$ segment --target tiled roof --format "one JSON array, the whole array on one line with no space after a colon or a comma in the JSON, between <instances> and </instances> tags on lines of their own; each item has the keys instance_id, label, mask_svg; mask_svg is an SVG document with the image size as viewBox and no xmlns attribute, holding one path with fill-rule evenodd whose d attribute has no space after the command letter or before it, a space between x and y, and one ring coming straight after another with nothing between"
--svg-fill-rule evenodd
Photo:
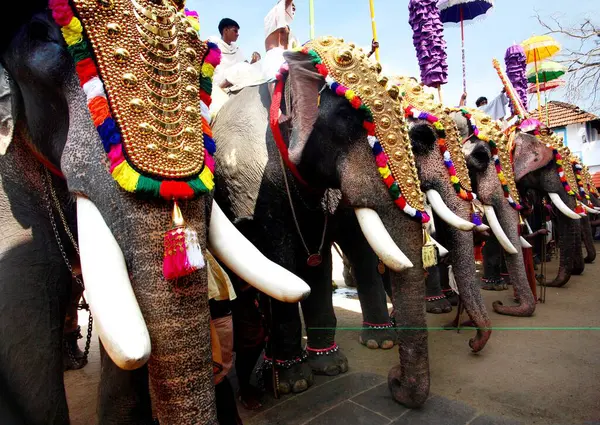
<instances>
[{"instance_id":1,"label":"tiled roof","mask_svg":"<svg viewBox=\"0 0 600 425\"><path fill-rule=\"evenodd\" d=\"M571 124L587 122L600 119L598 116L580 109L578 106L558 101L549 101L548 104L549 127L552 128L564 126ZM546 114L545 107L542 105L542 115L545 121ZM529 112L535 117L537 116L537 110L533 110Z\"/></svg>"}]
</instances>

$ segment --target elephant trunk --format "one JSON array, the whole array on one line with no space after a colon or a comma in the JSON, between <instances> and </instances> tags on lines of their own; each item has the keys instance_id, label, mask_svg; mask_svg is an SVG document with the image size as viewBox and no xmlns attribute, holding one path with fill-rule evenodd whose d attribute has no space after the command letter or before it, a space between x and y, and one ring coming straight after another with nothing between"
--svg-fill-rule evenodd
<instances>
[{"instance_id":1,"label":"elephant trunk","mask_svg":"<svg viewBox=\"0 0 600 425\"><path fill-rule=\"evenodd\" d=\"M514 306L505 306L499 300L493 303L494 311L500 314L521 317L530 317L535 311L536 302L530 287L524 264L523 253L519 242L518 221L518 212L511 208L503 198L498 206L498 215L501 225L512 244L517 248L517 252L513 254L504 253L507 270L519 304Z\"/></svg>"},{"instance_id":2,"label":"elephant trunk","mask_svg":"<svg viewBox=\"0 0 600 425\"><path fill-rule=\"evenodd\" d=\"M425 402L429 394L430 378L428 356L428 348L425 311L423 300L425 296L425 285L409 285L405 282L418 280L423 281L424 273L420 259L413 268L407 269L400 273L391 273L393 301L396 322L398 329L398 337L400 364L393 367L388 373L388 385L394 399L400 403L410 408L419 407Z\"/></svg>"},{"instance_id":3,"label":"elephant trunk","mask_svg":"<svg viewBox=\"0 0 600 425\"><path fill-rule=\"evenodd\" d=\"M163 276L163 234L171 225L172 206L162 202L143 202L117 188L112 176L106 171L105 156L98 133L89 117L85 94L74 76L68 84L66 91L70 123L68 136L62 158L62 167L69 184L70 191L86 197L95 205L122 251L133 291L147 328L151 343L151 354L147 364L153 407L161 425L184 424L217 424L216 418L207 288L208 284L206 268L174 281L167 281ZM188 226L196 229L201 247L206 247L207 226L210 216L211 197L207 194L203 199L180 204L181 210ZM117 412L130 412L126 397L112 400L111 406L103 406ZM105 260L105 253L100 250L96 255L100 261ZM121 416L121 424L131 419ZM105 264L107 270L115 264ZM120 370L124 374L132 373Z\"/></svg>"},{"instance_id":4,"label":"elephant trunk","mask_svg":"<svg viewBox=\"0 0 600 425\"><path fill-rule=\"evenodd\" d=\"M160 267L163 248L161 238L148 238L145 245L139 245L130 269L133 278L132 283L152 341L152 353L148 362L149 378L153 407L161 424L210 423L211 419L215 421L212 357L211 342L209 327L210 318L207 291L207 277L206 268L174 282L164 280ZM189 223L193 223L201 239L202 246L206 246L206 211L190 204L181 210ZM158 212L154 211L149 216Z\"/></svg>"},{"instance_id":5,"label":"elephant trunk","mask_svg":"<svg viewBox=\"0 0 600 425\"><path fill-rule=\"evenodd\" d=\"M380 218L392 239L397 245L401 246L404 253L414 266L397 272L390 269L389 274L391 286L391 297L394 308L394 316L397 326L400 364L390 369L388 376L388 383L391 394L396 401L410 408L420 407L428 398L430 386L430 381L427 339L428 335L424 301L425 293L425 273L422 262L422 229L421 224L414 221L408 221L404 215L395 205L391 204L380 207L377 211Z\"/></svg>"},{"instance_id":6,"label":"elephant trunk","mask_svg":"<svg viewBox=\"0 0 600 425\"><path fill-rule=\"evenodd\" d=\"M455 248L451 250L451 258L454 273L461 299L470 318L474 323L477 329L477 335L469 341L469 345L474 352L481 351L485 346L491 335L491 322L486 309L479 287L476 283L476 270L473 255L474 246L472 233L468 232L461 232L451 228L450 233L451 246Z\"/></svg>"},{"instance_id":7,"label":"elephant trunk","mask_svg":"<svg viewBox=\"0 0 600 425\"><path fill-rule=\"evenodd\" d=\"M595 260L596 256L596 251L592 233L591 228L590 220L590 216L582 217L581 221L582 235L582 240L586 250L587 255L584 259L585 263L591 263Z\"/></svg>"}]
</instances>

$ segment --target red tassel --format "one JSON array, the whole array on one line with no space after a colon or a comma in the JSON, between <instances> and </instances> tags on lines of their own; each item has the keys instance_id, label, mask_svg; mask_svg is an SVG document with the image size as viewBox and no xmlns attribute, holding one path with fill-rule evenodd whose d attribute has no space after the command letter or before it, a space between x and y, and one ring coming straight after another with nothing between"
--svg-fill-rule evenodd
<instances>
[{"instance_id":1,"label":"red tassel","mask_svg":"<svg viewBox=\"0 0 600 425\"><path fill-rule=\"evenodd\" d=\"M163 273L164 277L168 280L173 280L188 275L204 266L204 262L196 233L192 230L186 229L181 212L175 201L173 213L173 228L167 231L164 236L164 250Z\"/></svg>"}]
</instances>

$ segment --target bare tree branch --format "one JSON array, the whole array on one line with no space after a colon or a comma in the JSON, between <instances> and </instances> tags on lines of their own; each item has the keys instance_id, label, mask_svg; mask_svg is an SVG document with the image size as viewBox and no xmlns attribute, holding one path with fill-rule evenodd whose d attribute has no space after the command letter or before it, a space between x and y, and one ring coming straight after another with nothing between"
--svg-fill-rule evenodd
<instances>
[{"instance_id":1,"label":"bare tree branch","mask_svg":"<svg viewBox=\"0 0 600 425\"><path fill-rule=\"evenodd\" d=\"M590 17L584 17L577 25L567 25L561 15L554 14L544 18L537 12L535 16L539 24L548 31L544 34L551 34L557 36L558 41L566 45L555 59L558 63L565 65L567 69L567 82L565 95L570 102L575 103L585 101L591 101L591 110L600 112L600 106L597 102L600 83L600 25Z\"/></svg>"}]
</instances>

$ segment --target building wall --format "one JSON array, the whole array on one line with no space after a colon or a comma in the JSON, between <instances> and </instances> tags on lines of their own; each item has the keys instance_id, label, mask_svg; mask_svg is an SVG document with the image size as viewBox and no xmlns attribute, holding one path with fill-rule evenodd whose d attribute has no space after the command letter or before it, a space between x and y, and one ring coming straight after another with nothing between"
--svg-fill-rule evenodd
<instances>
[{"instance_id":1,"label":"building wall","mask_svg":"<svg viewBox=\"0 0 600 425\"><path fill-rule=\"evenodd\" d=\"M600 170L600 141L597 136L597 132L590 132L589 125L588 123L580 123L576 124L572 124L565 127L557 127L552 129L554 132L563 137L563 141L573 154L578 155L589 168L591 173L593 173ZM589 140L584 144L580 132L583 129ZM590 135L595 139L590 141Z\"/></svg>"}]
</instances>

